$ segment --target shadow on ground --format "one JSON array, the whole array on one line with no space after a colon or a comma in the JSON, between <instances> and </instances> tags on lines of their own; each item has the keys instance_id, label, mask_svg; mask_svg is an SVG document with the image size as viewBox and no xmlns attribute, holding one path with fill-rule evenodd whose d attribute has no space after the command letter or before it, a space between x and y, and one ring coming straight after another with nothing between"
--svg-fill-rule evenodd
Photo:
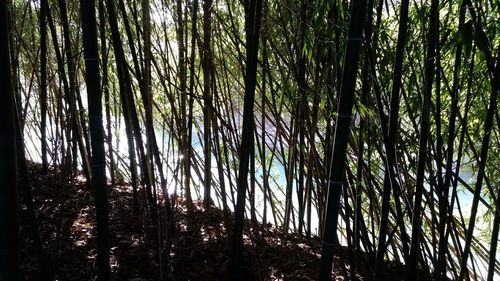
<instances>
[{"instance_id":1,"label":"shadow on ground","mask_svg":"<svg viewBox=\"0 0 500 281\"><path fill-rule=\"evenodd\" d=\"M42 175L40 165L30 164L38 224L45 249L49 252L55 280L83 281L94 280L96 276L96 236L93 192L87 186L83 176L78 176L65 184L57 170L53 169L46 175ZM228 223L229 231L224 222L224 214L220 209L211 208L207 213L200 202L195 202L195 211L188 216L183 200L177 200L175 208L175 232L172 236L168 265L164 274L168 280L229 280L229 263L231 254L228 246L232 222ZM319 270L321 243L318 237L307 239L303 236L286 233L270 225L252 224L247 220L244 231L244 262L238 280L316 280ZM111 189L109 194L110 260L114 280L127 280L136 281L159 280L158 247L165 248L165 244L156 245L153 238L156 228L152 228L146 213L136 216L132 209L132 191L128 184L121 182ZM360 262L363 266L354 271L349 270L349 257L347 248L338 246L335 250L334 265L334 280L371 280L371 261L363 254ZM20 209L21 226L21 262L22 280L39 280L38 263L35 257L24 208ZM404 280L404 267L397 263L388 263L382 280ZM159 229L166 228L163 222ZM233 220L229 214L228 219Z\"/></svg>"}]
</instances>

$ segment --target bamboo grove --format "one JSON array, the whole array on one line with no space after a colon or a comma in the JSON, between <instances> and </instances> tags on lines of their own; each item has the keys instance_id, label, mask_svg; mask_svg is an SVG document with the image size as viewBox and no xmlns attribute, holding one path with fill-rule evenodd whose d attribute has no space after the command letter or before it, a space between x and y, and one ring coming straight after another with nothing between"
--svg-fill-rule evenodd
<instances>
[{"instance_id":1,"label":"bamboo grove","mask_svg":"<svg viewBox=\"0 0 500 281\"><path fill-rule=\"evenodd\" d=\"M171 240L175 235L175 205L182 201L190 212L196 199L223 209L231 235L233 277L236 281L241 260L243 223L268 222L308 237L319 234L323 241L320 280L330 280L335 245L341 244L350 247L349 267L356 269L362 252L371 255L374 266L373 280L379 280L384 258L404 262L408 281L418 279L418 268L435 273L440 280L493 280L500 277L500 264L497 260L500 219L500 118L498 107L500 64L500 3L496 1L458 0L401 1L249 0L168 1L164 0L12 0L0 2L0 81L1 85L0 120L0 244L2 280L17 280L20 274L16 262L18 191L31 218L35 251L47 281L51 273L39 235L25 159L41 162L45 171L57 165L67 180L80 171L95 192L98 245L98 280L110 280L106 176L111 186L123 179L131 183L135 200L130 212L147 220L159 265L158 279L167 279Z\"/></svg>"}]
</instances>

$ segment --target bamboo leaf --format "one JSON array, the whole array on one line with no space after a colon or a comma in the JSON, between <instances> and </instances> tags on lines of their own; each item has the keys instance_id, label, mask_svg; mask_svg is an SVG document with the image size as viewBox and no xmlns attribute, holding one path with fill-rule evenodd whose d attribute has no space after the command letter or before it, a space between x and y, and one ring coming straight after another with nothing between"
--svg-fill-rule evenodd
<instances>
[{"instance_id":1,"label":"bamboo leaf","mask_svg":"<svg viewBox=\"0 0 500 281\"><path fill-rule=\"evenodd\" d=\"M460 27L459 28L457 35L457 44L461 44L465 47L464 48L467 58L470 54L472 49L473 29L472 21L469 20Z\"/></svg>"}]
</instances>

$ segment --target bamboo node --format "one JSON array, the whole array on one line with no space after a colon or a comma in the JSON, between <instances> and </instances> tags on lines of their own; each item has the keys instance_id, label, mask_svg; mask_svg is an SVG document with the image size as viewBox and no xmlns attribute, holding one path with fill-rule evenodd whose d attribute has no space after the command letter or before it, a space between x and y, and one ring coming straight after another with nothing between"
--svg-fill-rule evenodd
<instances>
[{"instance_id":1,"label":"bamboo node","mask_svg":"<svg viewBox=\"0 0 500 281\"><path fill-rule=\"evenodd\" d=\"M352 119L350 118L352 118L352 114L343 114L337 113L338 118Z\"/></svg>"},{"instance_id":2,"label":"bamboo node","mask_svg":"<svg viewBox=\"0 0 500 281\"><path fill-rule=\"evenodd\" d=\"M343 181L339 181L329 180L329 183L332 185L336 185L334 184L338 185L342 185L343 183Z\"/></svg>"}]
</instances>

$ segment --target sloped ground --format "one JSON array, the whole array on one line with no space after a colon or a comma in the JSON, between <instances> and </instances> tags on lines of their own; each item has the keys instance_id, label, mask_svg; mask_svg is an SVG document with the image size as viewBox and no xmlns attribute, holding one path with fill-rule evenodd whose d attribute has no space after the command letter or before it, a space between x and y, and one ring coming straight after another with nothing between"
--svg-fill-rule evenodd
<instances>
[{"instance_id":1,"label":"sloped ground","mask_svg":"<svg viewBox=\"0 0 500 281\"><path fill-rule=\"evenodd\" d=\"M56 170L51 170L47 176L41 175L41 166L32 164L30 168L40 232L44 246L50 254L55 280L87 281L95 278L96 239L93 194L86 186L83 177L78 176L70 183L65 184ZM229 280L229 241L222 210L213 208L206 212L200 202L195 203L196 209L193 214L188 216L183 201L177 201L175 217L176 229L173 236L167 276L169 280ZM297 235L287 234L269 225L258 225L251 227L247 221L244 233L244 266L241 273L241 280L315 280L318 276L321 247L320 239L316 238L306 239ZM158 265L151 237L151 227L143 225L144 219L134 216L132 210L132 190L126 183L119 183L110 191L110 243L111 263L114 280L131 280L135 281L158 280ZM21 268L24 280L39 280L38 263L34 253L23 205L21 203ZM335 250L334 280L370 280L370 263L368 259L360 261L361 266L355 273L348 268L348 250L342 246ZM404 280L404 267L396 263L387 263L383 280Z\"/></svg>"}]
</instances>

